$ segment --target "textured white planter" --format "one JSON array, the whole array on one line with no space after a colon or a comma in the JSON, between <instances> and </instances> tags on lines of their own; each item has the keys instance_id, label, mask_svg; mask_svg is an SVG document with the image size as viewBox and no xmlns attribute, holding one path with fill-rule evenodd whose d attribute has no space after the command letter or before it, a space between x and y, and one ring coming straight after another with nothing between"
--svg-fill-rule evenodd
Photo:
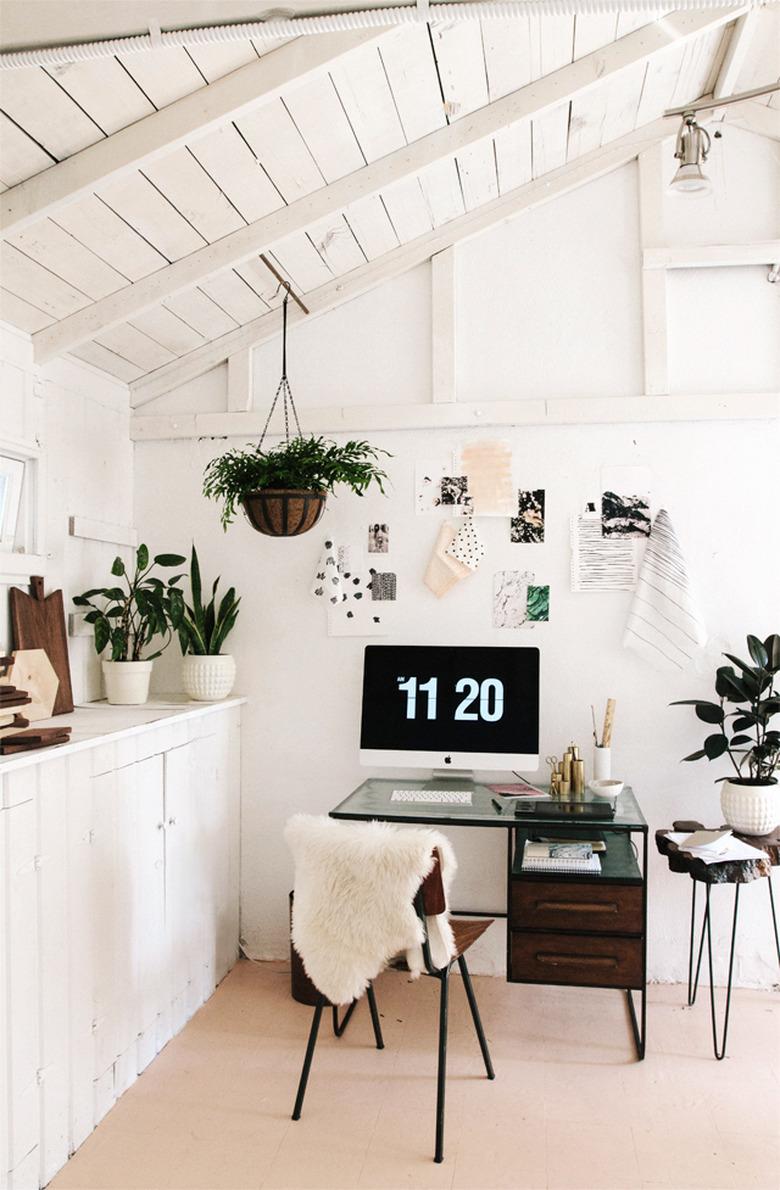
<instances>
[{"instance_id":1,"label":"textured white planter","mask_svg":"<svg viewBox=\"0 0 780 1190\"><path fill-rule=\"evenodd\" d=\"M183 660L182 679L184 692L192 699L198 701L217 701L226 698L231 692L235 679L236 665L232 655L201 655L187 654Z\"/></svg>"},{"instance_id":2,"label":"textured white planter","mask_svg":"<svg viewBox=\"0 0 780 1190\"><path fill-rule=\"evenodd\" d=\"M103 660L102 665L108 703L115 705L139 705L147 702L153 661L135 661L115 662Z\"/></svg>"},{"instance_id":3,"label":"textured white planter","mask_svg":"<svg viewBox=\"0 0 780 1190\"><path fill-rule=\"evenodd\" d=\"M758 785L746 785L723 781L721 792L721 807L726 823L740 833L757 836L769 834L780 823L780 786L775 780L772 784Z\"/></svg>"}]
</instances>

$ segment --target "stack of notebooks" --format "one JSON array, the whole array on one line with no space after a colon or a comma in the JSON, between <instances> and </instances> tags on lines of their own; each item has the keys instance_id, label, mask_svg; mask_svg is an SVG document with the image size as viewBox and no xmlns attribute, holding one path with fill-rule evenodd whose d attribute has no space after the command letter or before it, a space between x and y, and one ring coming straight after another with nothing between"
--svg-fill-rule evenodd
<instances>
[{"instance_id":1,"label":"stack of notebooks","mask_svg":"<svg viewBox=\"0 0 780 1190\"><path fill-rule=\"evenodd\" d=\"M599 855L594 852L594 844L590 842L560 841L538 841L526 840L523 853L522 870L530 872L551 872L577 874L598 874L602 871Z\"/></svg>"}]
</instances>

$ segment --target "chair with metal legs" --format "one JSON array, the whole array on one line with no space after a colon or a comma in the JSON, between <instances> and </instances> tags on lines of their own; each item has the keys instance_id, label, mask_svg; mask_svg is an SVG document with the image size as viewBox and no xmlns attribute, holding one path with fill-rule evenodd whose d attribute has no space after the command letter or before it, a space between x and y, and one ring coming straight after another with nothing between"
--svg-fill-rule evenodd
<instances>
[{"instance_id":1,"label":"chair with metal legs","mask_svg":"<svg viewBox=\"0 0 780 1190\"><path fill-rule=\"evenodd\" d=\"M495 1075L465 956L467 950L491 924L492 920L479 921L458 919L451 921L454 940L454 954L444 967L436 967L432 959L426 918L438 916L447 910L438 852L434 850L434 867L418 889L414 904L424 930L423 957L425 973L440 983L439 1002L436 1117L434 1162L441 1163L444 1155L444 1130L450 974L456 961L459 967L488 1079L494 1079ZM316 1003L292 1116L293 1121L300 1118L323 1010L327 1003L326 997L319 995ZM373 986L368 985L367 994L377 1048L384 1048ZM342 1032L356 1004L352 1002L340 1027ZM334 1030L340 1036L335 1006L333 1010Z\"/></svg>"}]
</instances>

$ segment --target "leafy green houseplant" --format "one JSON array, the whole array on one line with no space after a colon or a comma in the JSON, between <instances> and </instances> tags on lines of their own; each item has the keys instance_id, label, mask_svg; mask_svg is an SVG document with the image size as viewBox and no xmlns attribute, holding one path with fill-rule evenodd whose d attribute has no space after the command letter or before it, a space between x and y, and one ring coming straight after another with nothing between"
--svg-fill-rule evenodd
<instances>
[{"instance_id":1,"label":"leafy green houseplant","mask_svg":"<svg viewBox=\"0 0 780 1190\"><path fill-rule=\"evenodd\" d=\"M213 582L209 602L203 602L201 573L197 551L193 544L190 565L191 603L184 603L184 614L178 626L178 636L184 657L182 678L185 693L197 701L210 701L225 698L231 691L235 677L235 662L233 656L222 651L227 637L235 625L240 603L234 588L230 587L222 598L217 602L217 593L220 577Z\"/></svg>"},{"instance_id":2,"label":"leafy green houseplant","mask_svg":"<svg viewBox=\"0 0 780 1190\"><path fill-rule=\"evenodd\" d=\"M772 634L762 641L756 635L747 635L747 645L752 664L730 654L723 654L733 664L717 668L715 688L720 702L699 699L681 700L671 705L692 705L699 720L718 729L706 736L702 748L684 758L687 762L706 758L711 761L728 756L735 773L716 779L722 782L721 805L728 824L741 832L756 835L768 834L780 821L780 790L775 774L780 764L780 730L771 726L771 722L780 712L780 694L775 689L776 676L780 670L780 634Z\"/></svg>"},{"instance_id":3,"label":"leafy green houseplant","mask_svg":"<svg viewBox=\"0 0 780 1190\"><path fill-rule=\"evenodd\" d=\"M146 702L153 660L160 655L170 642L184 616L184 598L177 585L183 576L179 574L165 580L153 573L155 569L177 567L187 560L178 554L158 554L151 561L148 547L144 543L137 548L132 573L119 555L113 561L111 573L120 583L111 587L93 588L73 598L75 606L87 609L84 620L94 626L95 650L100 655L109 649L110 657L102 660L108 698L111 703L134 704Z\"/></svg>"},{"instance_id":4,"label":"leafy green houseplant","mask_svg":"<svg viewBox=\"0 0 780 1190\"><path fill-rule=\"evenodd\" d=\"M341 483L361 497L373 482L383 492L386 475L379 465L379 456L388 454L363 441L350 441L342 446L321 437L294 437L269 452L259 448L233 449L212 460L206 467L203 486L204 496L222 502L221 521L225 530L233 522L239 503L243 507L251 524L260 532L275 536L291 536L306 532L316 524L323 512L326 498Z\"/></svg>"}]
</instances>

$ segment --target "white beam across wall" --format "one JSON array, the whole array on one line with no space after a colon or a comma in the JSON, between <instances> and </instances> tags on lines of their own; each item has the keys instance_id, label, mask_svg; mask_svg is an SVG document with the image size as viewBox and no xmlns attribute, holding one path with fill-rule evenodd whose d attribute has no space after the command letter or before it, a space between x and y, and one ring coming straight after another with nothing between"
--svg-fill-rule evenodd
<instances>
[{"instance_id":1,"label":"white beam across wall","mask_svg":"<svg viewBox=\"0 0 780 1190\"><path fill-rule=\"evenodd\" d=\"M359 433L383 430L416 430L432 428L583 424L612 424L722 420L776 420L780 415L780 393L765 393L676 395L663 400L649 395L618 397L569 397L490 402L478 405L457 402L434 404L355 406L307 409L306 414L307 429L313 433ZM135 442L229 437L256 438L263 429L264 416L259 413L204 413L179 415L135 415L131 420L131 437Z\"/></svg>"},{"instance_id":2,"label":"white beam across wall","mask_svg":"<svg viewBox=\"0 0 780 1190\"><path fill-rule=\"evenodd\" d=\"M69 521L69 532L70 536L122 546L136 547L138 543L138 536L137 531L134 527L104 522L78 516L70 516Z\"/></svg>"},{"instance_id":3,"label":"white beam across wall","mask_svg":"<svg viewBox=\"0 0 780 1190\"><path fill-rule=\"evenodd\" d=\"M198 283L208 275L252 257L281 240L394 183L417 174L438 161L451 159L463 150L517 122L539 116L568 99L582 95L625 70L643 62L672 45L682 45L699 34L719 27L734 18L734 9L713 9L672 14L533 82L287 205L70 315L33 335L36 362L41 364L171 296Z\"/></svg>"},{"instance_id":4,"label":"white beam across wall","mask_svg":"<svg viewBox=\"0 0 780 1190\"><path fill-rule=\"evenodd\" d=\"M453 245L467 240L509 219L563 195L622 166L676 127L676 118L661 118L579 158L462 216L455 219L322 286L305 296L310 318L322 315L417 266ZM162 367L131 384L132 401L135 406L143 405L208 371L242 348L261 344L279 333L278 313L272 311ZM305 316L294 305L289 312L290 321L294 322Z\"/></svg>"},{"instance_id":5,"label":"white beam across wall","mask_svg":"<svg viewBox=\"0 0 780 1190\"><path fill-rule=\"evenodd\" d=\"M244 412L251 409L253 401L253 354L251 348L244 348L229 356L227 362L227 408L229 412Z\"/></svg>"},{"instance_id":6,"label":"white beam across wall","mask_svg":"<svg viewBox=\"0 0 780 1190\"><path fill-rule=\"evenodd\" d=\"M655 270L760 265L764 264L769 265L780 257L780 239L754 243L703 245L686 245L651 248L646 249L643 254L643 266L645 270Z\"/></svg>"},{"instance_id":7,"label":"white beam across wall","mask_svg":"<svg viewBox=\"0 0 780 1190\"><path fill-rule=\"evenodd\" d=\"M388 30L374 29L299 38L180 99L11 188L0 195L0 233L3 238L52 213L59 206L88 194L104 183L204 135L251 108L274 99L293 83L300 83L324 71L350 51L381 36Z\"/></svg>"},{"instance_id":8,"label":"white beam across wall","mask_svg":"<svg viewBox=\"0 0 780 1190\"><path fill-rule=\"evenodd\" d=\"M431 257L431 316L432 338L432 399L436 404L456 401L456 347L455 332L456 298L455 247L451 246Z\"/></svg>"}]
</instances>

